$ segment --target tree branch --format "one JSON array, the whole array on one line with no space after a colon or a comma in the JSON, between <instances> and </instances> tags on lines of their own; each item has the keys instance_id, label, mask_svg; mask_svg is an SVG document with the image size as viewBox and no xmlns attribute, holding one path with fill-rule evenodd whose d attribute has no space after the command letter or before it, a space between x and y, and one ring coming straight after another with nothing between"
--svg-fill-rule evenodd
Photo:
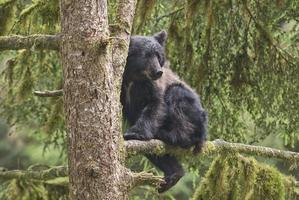
<instances>
[{"instance_id":1,"label":"tree branch","mask_svg":"<svg viewBox=\"0 0 299 200\"><path fill-rule=\"evenodd\" d=\"M260 146L249 145L238 143L232 143L221 140L217 140L211 141L207 141L203 149L202 154L209 155L217 153L221 153L236 152L243 154L273 158L285 160L290 161L295 167L299 167L299 153L295 152L280 150L272 148ZM148 153L150 152L159 154L168 152L172 153L177 151L192 152L189 150L185 150L175 147L177 148L170 147L166 145L161 141L157 140L143 141L132 140L130 141L126 141L125 145L128 152L133 154L137 152L140 153Z\"/></svg>"},{"instance_id":2,"label":"tree branch","mask_svg":"<svg viewBox=\"0 0 299 200\"><path fill-rule=\"evenodd\" d=\"M233 151L249 155L260 156L269 158L273 158L285 160L292 162L298 166L299 162L299 153L297 152L288 151L276 149L273 148L260 146L250 145L239 143L232 143L221 140L220 141L219 139L208 143L213 145L217 152L224 152Z\"/></svg>"},{"instance_id":3,"label":"tree branch","mask_svg":"<svg viewBox=\"0 0 299 200\"><path fill-rule=\"evenodd\" d=\"M31 49L42 49L55 50L59 50L60 36L58 35L35 35L25 36L15 35L13 36L1 36L0 39L0 51L7 50Z\"/></svg>"},{"instance_id":4,"label":"tree branch","mask_svg":"<svg viewBox=\"0 0 299 200\"><path fill-rule=\"evenodd\" d=\"M45 170L36 170L38 171L32 170L16 170L6 171L0 172L0 178L3 179L15 179L24 178L29 179L44 180L42 181L53 179L59 177L64 177L68 176L68 172L67 167L62 166L58 166Z\"/></svg>"},{"instance_id":5,"label":"tree branch","mask_svg":"<svg viewBox=\"0 0 299 200\"><path fill-rule=\"evenodd\" d=\"M217 139L219 140L208 141L203 148L201 155L211 155L219 153L224 153L237 152L243 154L273 158L289 161L297 168L299 165L299 153L295 152L280 150L272 148L260 146L249 145L238 143L232 143ZM146 153L154 153L158 154L169 153L176 154L178 153L186 155L187 154L192 155L192 149L183 149L176 147L171 147L165 144L159 140L141 141L135 140L125 141L125 146L126 150L129 154ZM47 180L59 177L66 177L68 174L67 167L58 166L60 167L55 167L45 170L41 171L25 170L0 171L0 178L6 179L21 178L25 178L41 180ZM146 184L153 185L157 186L163 182L162 177L154 175L150 173L140 172L142 173L132 173L133 181L133 186L141 184Z\"/></svg>"},{"instance_id":6,"label":"tree branch","mask_svg":"<svg viewBox=\"0 0 299 200\"><path fill-rule=\"evenodd\" d=\"M151 173L141 172L139 173L132 173L133 183L132 187L138 186L141 185L149 185L155 187L159 187L160 185L160 184L164 183L164 181L163 177L159 176L156 176Z\"/></svg>"},{"instance_id":7,"label":"tree branch","mask_svg":"<svg viewBox=\"0 0 299 200\"><path fill-rule=\"evenodd\" d=\"M160 20L166 17L169 17L183 10L185 7L183 7L185 6L181 7L175 10L161 16L158 16L156 19L156 26Z\"/></svg>"},{"instance_id":8,"label":"tree branch","mask_svg":"<svg viewBox=\"0 0 299 200\"><path fill-rule=\"evenodd\" d=\"M55 97L62 96L63 94L63 90L55 90L51 91L45 90L47 91L34 91L33 94L40 97Z\"/></svg>"}]
</instances>

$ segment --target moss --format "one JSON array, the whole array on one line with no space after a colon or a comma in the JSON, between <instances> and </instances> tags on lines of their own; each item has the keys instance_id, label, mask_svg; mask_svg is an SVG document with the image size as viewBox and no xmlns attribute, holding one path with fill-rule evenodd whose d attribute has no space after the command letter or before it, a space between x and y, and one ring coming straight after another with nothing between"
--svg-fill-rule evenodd
<instances>
[{"instance_id":1,"label":"moss","mask_svg":"<svg viewBox=\"0 0 299 200\"><path fill-rule=\"evenodd\" d=\"M28 179L22 177L18 178L9 180L0 180L0 199L3 200L66 200L68 196L68 185L69 181L68 177L61 177L52 179L45 181L40 180ZM45 165L36 164L36 165L31 166L27 169L31 171L36 171L48 169L49 167Z\"/></svg>"},{"instance_id":2,"label":"moss","mask_svg":"<svg viewBox=\"0 0 299 200\"><path fill-rule=\"evenodd\" d=\"M18 87L16 92L17 96L17 102L21 102L23 101L31 95L32 95L32 90L34 81L32 75L31 70L29 66L27 66L24 74L22 78L21 82Z\"/></svg>"},{"instance_id":3,"label":"moss","mask_svg":"<svg viewBox=\"0 0 299 200\"><path fill-rule=\"evenodd\" d=\"M184 30L184 50L185 56L184 54L185 60L184 66L192 66L193 64L195 50L192 41L192 29L195 24L195 20L197 20L197 18L196 18L199 13L197 11L201 1L195 0L188 0L186 4L185 15L186 21Z\"/></svg>"},{"instance_id":4,"label":"moss","mask_svg":"<svg viewBox=\"0 0 299 200\"><path fill-rule=\"evenodd\" d=\"M59 199L60 200L67 199L68 192L68 188L66 184L67 182L65 177L63 180L55 180L47 181L50 183L43 183L36 181L32 181L21 179L14 179L8 182L5 182L4 185L5 187L0 192L0 196L1 200L55 200Z\"/></svg>"},{"instance_id":5,"label":"moss","mask_svg":"<svg viewBox=\"0 0 299 200\"><path fill-rule=\"evenodd\" d=\"M51 110L46 122L44 126L44 130L46 133L51 134L56 131L61 129L62 124L64 124L63 107L63 101L61 97L57 98L53 97L55 98L51 100Z\"/></svg>"},{"instance_id":6,"label":"moss","mask_svg":"<svg viewBox=\"0 0 299 200\"><path fill-rule=\"evenodd\" d=\"M282 175L276 170L275 169L265 165L260 165L258 170L256 174L256 178L254 186L254 195L256 200L264 200L268 199L283 200L285 196L285 189L284 187Z\"/></svg>"},{"instance_id":7,"label":"moss","mask_svg":"<svg viewBox=\"0 0 299 200\"><path fill-rule=\"evenodd\" d=\"M207 172L200 185L196 190L193 197L192 196L192 200L207 199L221 199L226 200L228 195L224 195L227 193L228 184L227 186L227 178L228 177L224 176L227 170L227 165L225 160L220 158L222 157L221 156L217 156L214 160L211 165L211 166Z\"/></svg>"},{"instance_id":8,"label":"moss","mask_svg":"<svg viewBox=\"0 0 299 200\"><path fill-rule=\"evenodd\" d=\"M135 17L133 25L133 32L136 34L140 34L141 31L146 21L146 20L151 14L156 3L156 0L138 0L137 4L137 8Z\"/></svg>"},{"instance_id":9,"label":"moss","mask_svg":"<svg viewBox=\"0 0 299 200\"><path fill-rule=\"evenodd\" d=\"M4 1L0 1L0 35L4 35L8 33L9 32L9 28L12 26L12 22L14 21L13 17L15 16L15 12L16 8L15 6L16 0L8 0Z\"/></svg>"},{"instance_id":10,"label":"moss","mask_svg":"<svg viewBox=\"0 0 299 200\"><path fill-rule=\"evenodd\" d=\"M281 174L281 173L272 167L256 162L256 160L252 158L246 158L238 154L232 154L225 156L219 156L215 158L211 166L192 197L192 200L208 199L223 200L281 200L296 197L294 180Z\"/></svg>"},{"instance_id":11,"label":"moss","mask_svg":"<svg viewBox=\"0 0 299 200\"><path fill-rule=\"evenodd\" d=\"M55 33L60 30L58 24L60 15L59 14L59 4L58 0L49 1L43 0L33 0L31 4L22 9L18 17L17 16L17 21L16 25L13 29L18 29L18 32L25 33L29 31L36 32L40 32ZM34 26L34 25L38 25L39 26Z\"/></svg>"},{"instance_id":12,"label":"moss","mask_svg":"<svg viewBox=\"0 0 299 200\"><path fill-rule=\"evenodd\" d=\"M4 71L3 72L5 76L6 82L7 80L8 86L11 90L13 85L14 79L14 67L16 63L16 60L12 58L12 59L7 60L6 63L6 67Z\"/></svg>"}]
</instances>

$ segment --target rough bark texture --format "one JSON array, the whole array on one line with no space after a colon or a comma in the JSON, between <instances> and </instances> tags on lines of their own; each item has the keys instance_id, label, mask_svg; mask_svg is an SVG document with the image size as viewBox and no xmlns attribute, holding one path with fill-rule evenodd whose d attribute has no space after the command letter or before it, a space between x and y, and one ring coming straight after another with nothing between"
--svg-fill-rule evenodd
<instances>
[{"instance_id":1,"label":"rough bark texture","mask_svg":"<svg viewBox=\"0 0 299 200\"><path fill-rule=\"evenodd\" d=\"M115 66L120 67L124 66L126 57L130 31L132 22L126 22L129 33L123 34L122 30L116 34L121 39L111 42L114 38L110 38L108 27L107 0L61 0L62 37L61 50L64 78L64 83L63 87L64 95L64 105L68 137L69 174L70 180L70 199L81 199L119 200L128 198L128 185L132 184L133 179L128 170L121 165L121 141L119 91L122 69L115 73ZM134 15L135 0L130 1L120 1L122 6L124 2L133 3L130 7L133 10L126 10ZM119 53L112 57L112 49ZM116 65L111 63L113 57L113 63L119 63ZM120 41L124 42L125 45L121 45Z\"/></svg>"},{"instance_id":2,"label":"rough bark texture","mask_svg":"<svg viewBox=\"0 0 299 200\"><path fill-rule=\"evenodd\" d=\"M109 35L108 31L107 4L106 0L91 0L83 1L61 0L62 32L63 35L61 49L64 77L64 106L67 125L70 187L70 199L120 199L124 198L125 193L120 190L119 182L121 184L122 174L121 167L119 163L119 126L112 114L117 112L116 108L119 100L115 97L115 83L113 80L112 62L110 52L110 45L107 40Z\"/></svg>"},{"instance_id":3,"label":"rough bark texture","mask_svg":"<svg viewBox=\"0 0 299 200\"><path fill-rule=\"evenodd\" d=\"M120 100L120 93L121 89L122 75L124 70L124 66L126 62L130 39L130 35L134 18L136 5L137 0L119 0L119 3L117 11L116 21L117 25L110 37L112 45L112 57L113 61L112 65L113 69L115 86L115 92L116 92L115 96L118 101ZM120 106L121 105L117 104L116 111L115 115L113 116L116 121L120 125L118 131L119 137L123 138L122 134L121 125L122 119ZM125 157L123 142L122 138L120 145L122 146L121 151L120 158L123 164ZM133 181L130 173L126 173L125 180L126 184L129 184L130 181Z\"/></svg>"},{"instance_id":4,"label":"rough bark texture","mask_svg":"<svg viewBox=\"0 0 299 200\"><path fill-rule=\"evenodd\" d=\"M59 45L60 39L59 35L31 35L29 36L1 36L0 39L0 51L3 50L10 50L29 49L42 49L57 50L59 49Z\"/></svg>"}]
</instances>

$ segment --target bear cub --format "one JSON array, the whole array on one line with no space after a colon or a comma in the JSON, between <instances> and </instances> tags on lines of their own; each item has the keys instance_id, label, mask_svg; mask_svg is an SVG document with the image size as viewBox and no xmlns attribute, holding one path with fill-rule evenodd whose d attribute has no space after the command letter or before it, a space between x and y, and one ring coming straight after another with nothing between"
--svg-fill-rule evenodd
<instances>
[{"instance_id":1,"label":"bear cub","mask_svg":"<svg viewBox=\"0 0 299 200\"><path fill-rule=\"evenodd\" d=\"M130 40L129 51L123 77L121 93L121 101L123 108L124 119L129 123L129 128L124 135L124 140L144 140L157 139L161 140L167 144L184 148L194 147L193 152L199 153L207 137L207 114L202 107L199 96L169 68L168 63L165 58L165 52L164 48L167 35L164 30L152 36L132 36ZM175 157L171 155L155 155L149 154L145 156L164 173L165 184L160 185L159 192L163 192L174 186L185 173L181 165Z\"/></svg>"}]
</instances>

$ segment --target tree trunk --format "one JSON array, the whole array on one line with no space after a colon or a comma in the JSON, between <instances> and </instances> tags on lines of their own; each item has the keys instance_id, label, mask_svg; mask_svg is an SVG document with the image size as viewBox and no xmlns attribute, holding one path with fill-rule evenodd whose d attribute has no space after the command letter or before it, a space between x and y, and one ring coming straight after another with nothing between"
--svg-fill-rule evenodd
<instances>
[{"instance_id":1,"label":"tree trunk","mask_svg":"<svg viewBox=\"0 0 299 200\"><path fill-rule=\"evenodd\" d=\"M111 48L109 37L107 11L107 4L106 0L61 0L61 20L62 32L61 55L63 67L64 85L64 105L68 137L68 151L69 167L70 189L70 199L77 199L84 200L91 199L102 200L107 199L112 200L127 199L127 189L124 184L127 172L125 168L120 164L120 145L119 100L116 89L119 84L114 81L112 61Z\"/></svg>"}]
</instances>

